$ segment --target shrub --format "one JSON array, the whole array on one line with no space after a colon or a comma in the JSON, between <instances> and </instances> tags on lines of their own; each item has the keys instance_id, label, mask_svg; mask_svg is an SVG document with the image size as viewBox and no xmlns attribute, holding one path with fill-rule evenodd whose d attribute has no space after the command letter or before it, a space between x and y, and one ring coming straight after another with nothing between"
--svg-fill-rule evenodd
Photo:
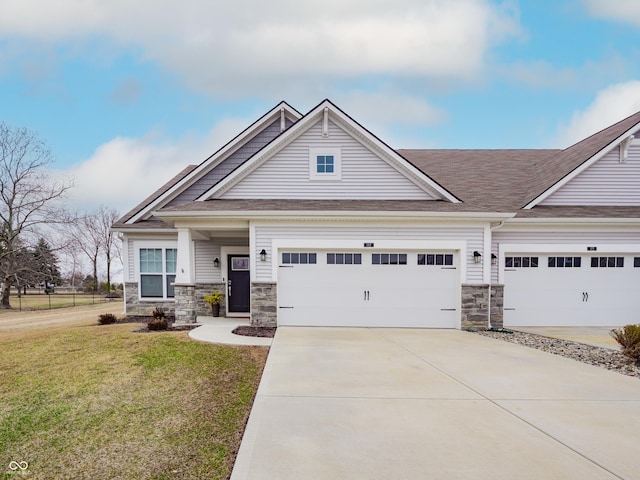
<instances>
[{"instance_id":1,"label":"shrub","mask_svg":"<svg viewBox=\"0 0 640 480\"><path fill-rule=\"evenodd\" d=\"M619 329L614 329L610 331L611 336L620 344L624 355L631 358L637 362L640 362L640 324L636 325L627 325Z\"/></svg>"},{"instance_id":2,"label":"shrub","mask_svg":"<svg viewBox=\"0 0 640 480\"><path fill-rule=\"evenodd\" d=\"M166 315L164 311L161 307L156 307L153 311L152 313L153 319L163 319L167 316Z\"/></svg>"},{"instance_id":3,"label":"shrub","mask_svg":"<svg viewBox=\"0 0 640 480\"><path fill-rule=\"evenodd\" d=\"M154 318L154 319L150 321L147 325L149 330L157 331L162 330L167 330L168 326L168 321L164 318Z\"/></svg>"},{"instance_id":4,"label":"shrub","mask_svg":"<svg viewBox=\"0 0 640 480\"><path fill-rule=\"evenodd\" d=\"M112 324L116 323L116 318L114 314L110 313L99 314L99 324L102 325Z\"/></svg>"},{"instance_id":5,"label":"shrub","mask_svg":"<svg viewBox=\"0 0 640 480\"><path fill-rule=\"evenodd\" d=\"M203 299L208 305L211 305L220 304L224 297L224 295L221 291L215 290L209 294L204 296Z\"/></svg>"}]
</instances>

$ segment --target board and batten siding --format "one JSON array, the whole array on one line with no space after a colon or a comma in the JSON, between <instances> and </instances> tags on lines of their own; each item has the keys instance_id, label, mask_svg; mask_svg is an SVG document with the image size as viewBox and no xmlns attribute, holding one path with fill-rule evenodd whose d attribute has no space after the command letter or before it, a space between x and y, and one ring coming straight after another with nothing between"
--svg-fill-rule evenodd
<instances>
[{"instance_id":1,"label":"board and batten siding","mask_svg":"<svg viewBox=\"0 0 640 480\"><path fill-rule=\"evenodd\" d=\"M186 190L168 203L168 207L194 200L207 191L270 142L281 133L280 128L280 120L278 119L268 126L233 153L214 168L203 176ZM288 128L294 123L287 119L286 122L286 128Z\"/></svg>"},{"instance_id":2,"label":"board and batten siding","mask_svg":"<svg viewBox=\"0 0 640 480\"><path fill-rule=\"evenodd\" d=\"M321 123L315 124L290 144L274 155L220 197L226 199L337 199L379 199L418 200L432 199L432 197L335 124L330 121L328 138L322 136ZM341 180L310 180L309 167L309 148L319 149L341 148Z\"/></svg>"},{"instance_id":3,"label":"board and batten siding","mask_svg":"<svg viewBox=\"0 0 640 480\"><path fill-rule=\"evenodd\" d=\"M640 142L636 141L628 149L628 157L623 163L619 163L619 151L617 147L548 197L539 204L542 205L580 205L635 206L640 205Z\"/></svg>"},{"instance_id":4,"label":"board and batten siding","mask_svg":"<svg viewBox=\"0 0 640 480\"><path fill-rule=\"evenodd\" d=\"M255 249L258 253L264 248L268 253L266 262L256 261L256 281L272 281L272 261L279 261L272 249L272 242L277 239L296 240L331 240L337 243L342 240L352 240L364 242L379 241L443 242L441 243L467 241L466 259L467 277L462 283L482 283L483 273L481 264L475 264L473 260L473 250L482 250L483 242L483 228L471 226L406 226L397 225L381 226L333 226L329 225L307 226L292 226L272 225L255 225ZM462 257L461 262L466 260Z\"/></svg>"},{"instance_id":5,"label":"board and batten siding","mask_svg":"<svg viewBox=\"0 0 640 480\"><path fill-rule=\"evenodd\" d=\"M491 252L497 255L499 244L558 244L558 253L570 253L568 252L563 252L562 244L636 244L640 246L640 231L613 231L609 232L601 231L597 232L581 231L541 231L537 232L533 231L502 231L498 230L493 233ZM492 282L496 283L498 280L498 270L499 266L492 266ZM587 251L583 255L590 255Z\"/></svg>"}]
</instances>

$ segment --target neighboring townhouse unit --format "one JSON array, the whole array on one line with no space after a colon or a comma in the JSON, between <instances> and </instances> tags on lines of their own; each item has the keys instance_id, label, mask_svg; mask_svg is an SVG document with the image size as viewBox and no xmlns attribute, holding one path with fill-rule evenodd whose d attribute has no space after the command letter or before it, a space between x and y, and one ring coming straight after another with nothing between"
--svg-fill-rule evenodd
<instances>
[{"instance_id":1,"label":"neighboring townhouse unit","mask_svg":"<svg viewBox=\"0 0 640 480\"><path fill-rule=\"evenodd\" d=\"M372 326L442 328L593 325L614 326L640 321L640 140L634 139L640 129L640 112L564 150L394 150L327 99L303 116L283 101L200 165L189 166L115 223L112 229L123 233L126 313L147 315L157 305L175 313L177 322L196 322L197 316L210 314L202 296L215 288L226 293L222 309L225 316L250 316L254 325Z\"/></svg>"}]
</instances>

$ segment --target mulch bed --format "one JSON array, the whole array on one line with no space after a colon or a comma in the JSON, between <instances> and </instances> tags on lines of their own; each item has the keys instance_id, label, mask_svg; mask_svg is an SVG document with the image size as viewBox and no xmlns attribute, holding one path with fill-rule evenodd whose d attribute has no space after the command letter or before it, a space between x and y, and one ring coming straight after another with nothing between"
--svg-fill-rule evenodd
<instances>
[{"instance_id":1,"label":"mulch bed","mask_svg":"<svg viewBox=\"0 0 640 480\"><path fill-rule=\"evenodd\" d=\"M256 337L273 338L276 332L276 327L266 327L244 326L238 326L231 332L237 335Z\"/></svg>"}]
</instances>

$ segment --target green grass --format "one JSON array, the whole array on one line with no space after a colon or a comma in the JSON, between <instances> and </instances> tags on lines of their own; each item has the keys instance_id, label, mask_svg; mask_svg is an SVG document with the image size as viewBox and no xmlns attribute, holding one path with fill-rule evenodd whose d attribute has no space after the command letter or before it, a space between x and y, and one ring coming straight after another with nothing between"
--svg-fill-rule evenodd
<instances>
[{"instance_id":1,"label":"green grass","mask_svg":"<svg viewBox=\"0 0 640 480\"><path fill-rule=\"evenodd\" d=\"M185 332L134 333L134 324L105 326L88 326L58 329L53 334L43 329L11 334L0 340L0 479L17 478L8 467L11 461L28 461L28 479L82 478L93 479L172 479L193 478L228 479L268 351L259 347L234 347L205 344L189 340Z\"/></svg>"}]
</instances>

